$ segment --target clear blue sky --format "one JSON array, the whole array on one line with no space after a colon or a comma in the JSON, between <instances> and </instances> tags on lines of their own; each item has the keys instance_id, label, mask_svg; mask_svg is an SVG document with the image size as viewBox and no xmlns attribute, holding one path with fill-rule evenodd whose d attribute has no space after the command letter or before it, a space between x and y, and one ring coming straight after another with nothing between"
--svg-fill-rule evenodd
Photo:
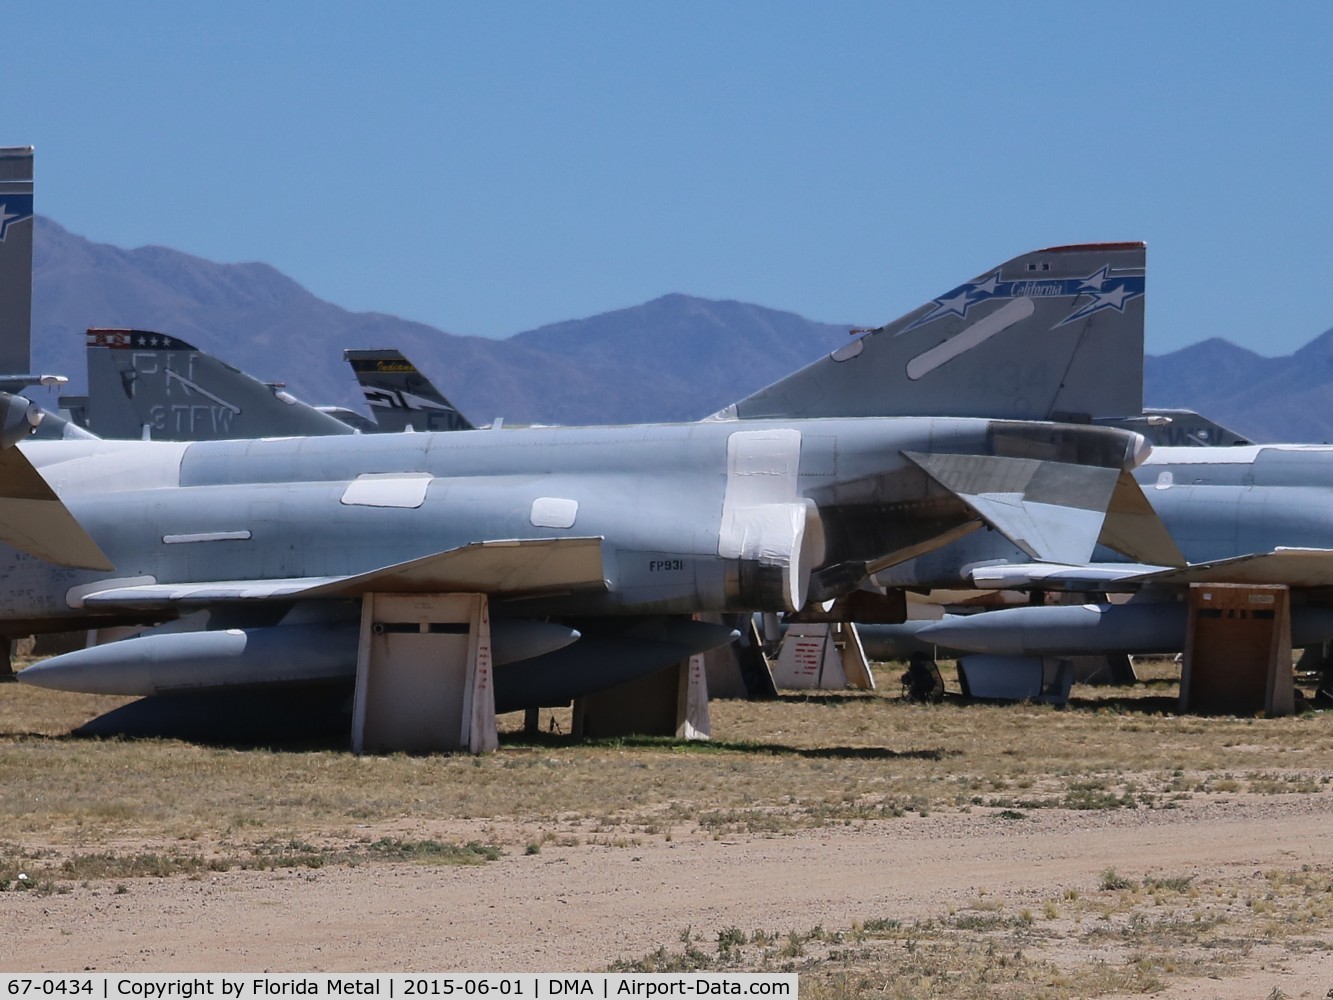
<instances>
[{"instance_id":1,"label":"clear blue sky","mask_svg":"<svg viewBox=\"0 0 1333 1000\"><path fill-rule=\"evenodd\" d=\"M37 146L37 210L87 238L126 247L158 243L221 262L267 261L320 296L352 309L385 311L461 333L497 336L643 302L671 291L748 301L831 322L883 323L1011 256L1043 245L1138 238L1149 242L1148 349L1156 354L1217 335L1269 354L1287 353L1333 325L1333 3L1050 3L390 2L80 3L46 0L6 10L2 144Z\"/></svg>"}]
</instances>

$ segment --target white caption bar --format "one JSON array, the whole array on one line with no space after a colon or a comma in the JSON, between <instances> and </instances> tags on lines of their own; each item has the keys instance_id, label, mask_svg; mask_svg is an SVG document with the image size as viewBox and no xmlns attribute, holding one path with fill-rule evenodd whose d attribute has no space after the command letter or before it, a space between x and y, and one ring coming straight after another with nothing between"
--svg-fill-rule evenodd
<instances>
[{"instance_id":1,"label":"white caption bar","mask_svg":"<svg viewBox=\"0 0 1333 1000\"><path fill-rule=\"evenodd\" d=\"M392 1000L420 998L521 998L525 1000L590 997L605 1000L621 997L638 998L740 996L798 998L797 974L735 973L536 974L364 973L342 975L285 973L278 974L220 973L182 974L40 974L0 973L0 999L121 1000L189 1000L202 997L254 1000L281 998L372 996Z\"/></svg>"}]
</instances>

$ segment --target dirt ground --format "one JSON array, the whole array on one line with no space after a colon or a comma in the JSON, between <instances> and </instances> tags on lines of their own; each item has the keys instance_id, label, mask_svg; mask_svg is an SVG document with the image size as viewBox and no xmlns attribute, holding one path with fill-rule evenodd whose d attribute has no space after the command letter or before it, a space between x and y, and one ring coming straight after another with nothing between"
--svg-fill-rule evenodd
<instances>
[{"instance_id":1,"label":"dirt ground","mask_svg":"<svg viewBox=\"0 0 1333 1000\"><path fill-rule=\"evenodd\" d=\"M678 941L687 926L707 941L723 928L844 928L871 918L917 918L945 912L983 894L1014 907L1070 891L1088 892L1108 866L1129 877L1184 873L1199 878L1333 865L1333 795L1246 797L1168 811L1041 811L1010 825L982 812L916 816L765 837L682 834L623 847L545 845L539 853L510 852L493 863L470 867L435 867L399 863L311 870L241 871L129 880L128 884L92 883L63 894L1 893L0 918L6 929L0 969L40 971L594 971ZM1170 979L1164 994L1174 997L1323 997L1333 994L1333 952L1295 953L1259 945L1242 968L1214 978ZM462 839L479 832L467 823L445 823Z\"/></svg>"},{"instance_id":2,"label":"dirt ground","mask_svg":"<svg viewBox=\"0 0 1333 1000\"><path fill-rule=\"evenodd\" d=\"M1287 719L1193 719L1170 714L1172 689L1149 684L1143 701L1131 690L1084 696L1068 710L947 703L931 709L901 703L892 692L712 705L720 746L512 740L494 757L351 758L330 749L265 751L161 741L87 741L63 736L79 720L111 706L18 687L0 706L0 904L0 971L597 972L623 961L644 967L798 971L808 1000L869 994L893 997L1006 996L1156 995L1192 998L1333 998L1333 740L1323 711ZM230 869L176 866L164 878L117 867L115 877L59 875L61 859L100 852L123 858L230 858ZM494 845L492 860L464 867L369 850L378 842ZM270 849L297 833L319 864L267 865ZM39 866L31 891L14 891L16 858ZM652 956L687 959L692 946L712 965L654 966ZM721 955L724 940L747 937L741 959Z\"/></svg>"}]
</instances>

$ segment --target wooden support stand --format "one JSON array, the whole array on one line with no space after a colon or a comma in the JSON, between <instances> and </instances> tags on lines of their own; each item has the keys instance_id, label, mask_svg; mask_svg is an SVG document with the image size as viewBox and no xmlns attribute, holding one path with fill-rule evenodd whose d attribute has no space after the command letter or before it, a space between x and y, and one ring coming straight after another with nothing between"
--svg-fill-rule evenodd
<instances>
[{"instance_id":1,"label":"wooden support stand","mask_svg":"<svg viewBox=\"0 0 1333 1000\"><path fill-rule=\"evenodd\" d=\"M1294 680L1292 667L1289 592L1286 586L1218 584L1195 584L1190 587L1188 624L1180 696L1182 712L1287 715L1294 711Z\"/></svg>"},{"instance_id":2,"label":"wooden support stand","mask_svg":"<svg viewBox=\"0 0 1333 1000\"><path fill-rule=\"evenodd\" d=\"M705 654L696 654L685 661L638 680L574 700L572 734L581 737L603 738L630 735L664 735L689 740L705 740L711 736Z\"/></svg>"},{"instance_id":3,"label":"wooden support stand","mask_svg":"<svg viewBox=\"0 0 1333 1000\"><path fill-rule=\"evenodd\" d=\"M875 683L854 623L789 623L773 671L774 678L779 688L841 690L848 689L875 690Z\"/></svg>"},{"instance_id":4,"label":"wooden support stand","mask_svg":"<svg viewBox=\"0 0 1333 1000\"><path fill-rule=\"evenodd\" d=\"M485 594L395 594L373 593L364 596L352 728L352 748L355 753L400 751L418 753L466 750L475 754L497 748L488 604Z\"/></svg>"},{"instance_id":5,"label":"wooden support stand","mask_svg":"<svg viewBox=\"0 0 1333 1000\"><path fill-rule=\"evenodd\" d=\"M753 700L776 698L778 693L769 662L763 651L763 643L751 613L702 615L700 619L731 625L741 633L740 638L729 644L704 653L709 697Z\"/></svg>"}]
</instances>

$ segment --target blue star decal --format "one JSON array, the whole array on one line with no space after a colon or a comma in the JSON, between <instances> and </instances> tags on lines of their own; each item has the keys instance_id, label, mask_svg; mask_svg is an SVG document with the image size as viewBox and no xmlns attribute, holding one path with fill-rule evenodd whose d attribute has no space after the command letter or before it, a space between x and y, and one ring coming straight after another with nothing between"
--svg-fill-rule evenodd
<instances>
[{"instance_id":1,"label":"blue star decal","mask_svg":"<svg viewBox=\"0 0 1333 1000\"><path fill-rule=\"evenodd\" d=\"M1058 325L1064 325L1107 308L1122 312L1127 302L1144 294L1145 276L1111 276L1107 265L1100 270L1083 281L1078 290L1079 294L1092 296L1092 300L1075 311Z\"/></svg>"},{"instance_id":2,"label":"blue star decal","mask_svg":"<svg viewBox=\"0 0 1333 1000\"><path fill-rule=\"evenodd\" d=\"M33 214L33 194L19 195L5 195L0 202L0 242L4 241L10 224L20 222L31 218Z\"/></svg>"},{"instance_id":3,"label":"blue star decal","mask_svg":"<svg viewBox=\"0 0 1333 1000\"><path fill-rule=\"evenodd\" d=\"M934 300L936 304L935 308L907 328L910 330L944 316L953 315L964 317L970 308L979 303L1001 295L999 290L1013 283L1001 283L997 272L978 282L963 285Z\"/></svg>"},{"instance_id":4,"label":"blue star decal","mask_svg":"<svg viewBox=\"0 0 1333 1000\"><path fill-rule=\"evenodd\" d=\"M1078 299L1083 296L1091 296L1091 301L1078 308L1056 326L1067 324L1101 310L1111 308L1122 312L1127 302L1144 294L1145 279L1143 275L1110 275L1109 265L1084 278L1001 280L997 271L978 281L960 286L934 300L934 307L905 329L904 333L945 316L965 317L973 306L993 299L1044 298L1062 297Z\"/></svg>"}]
</instances>

